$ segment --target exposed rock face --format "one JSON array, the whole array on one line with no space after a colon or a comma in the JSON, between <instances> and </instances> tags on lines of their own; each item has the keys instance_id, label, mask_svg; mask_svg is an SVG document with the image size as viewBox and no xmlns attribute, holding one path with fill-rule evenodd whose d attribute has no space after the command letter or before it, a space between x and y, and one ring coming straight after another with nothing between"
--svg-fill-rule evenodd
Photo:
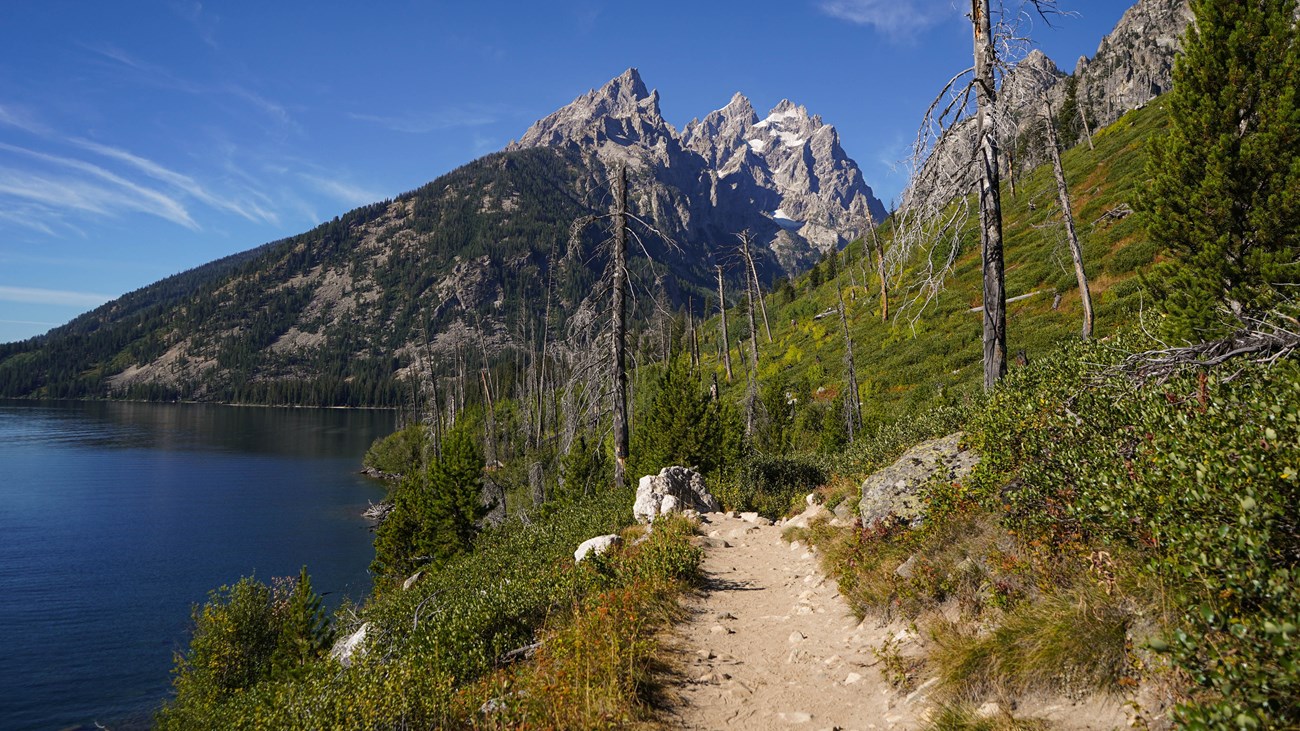
<instances>
[{"instance_id":1,"label":"exposed rock face","mask_svg":"<svg viewBox=\"0 0 1300 731\"><path fill-rule=\"evenodd\" d=\"M606 552L611 548L620 544L622 540L620 536L615 534L610 534L596 537L588 540L579 545L575 552L574 557L576 563L580 563L589 555L600 555Z\"/></svg>"},{"instance_id":2,"label":"exposed rock face","mask_svg":"<svg viewBox=\"0 0 1300 731\"><path fill-rule=\"evenodd\" d=\"M702 476L696 471L680 466L665 467L658 475L647 475L640 478L633 510L635 519L642 523L651 523L656 517L690 509L699 512L717 512L721 510L720 502L705 488Z\"/></svg>"},{"instance_id":3,"label":"exposed rock face","mask_svg":"<svg viewBox=\"0 0 1300 731\"><path fill-rule=\"evenodd\" d=\"M845 244L863 232L868 215L882 221L886 212L864 181L856 163L844 153L835 128L786 99L761 121L748 100L738 92L727 105L687 124L680 134L661 117L658 91L648 91L636 69L630 69L600 89L587 92L568 105L534 124L506 150L545 146L575 149L599 160L608 169L623 163L633 174L634 207L651 216L658 227L680 241L709 242L708 252L734 244L734 234L748 228L775 259L765 266L769 274L798 272L812 264L820 253Z\"/></svg>"},{"instance_id":4,"label":"exposed rock face","mask_svg":"<svg viewBox=\"0 0 1300 731\"><path fill-rule=\"evenodd\" d=\"M864 526L871 526L893 515L913 523L918 522L923 516L923 507L918 491L923 485L935 478L955 481L964 478L980 460L974 453L960 448L958 443L963 433L959 432L949 436L924 442L911 448L892 465L871 475L863 483L859 511Z\"/></svg>"},{"instance_id":5,"label":"exposed rock face","mask_svg":"<svg viewBox=\"0 0 1300 731\"><path fill-rule=\"evenodd\" d=\"M1172 88L1172 68L1184 34L1194 18L1187 0L1139 0L1103 39L1094 58L1080 58L1072 76L1065 75L1051 59L1038 50L1032 51L1002 79L998 97L1001 116L998 122L1003 152L1020 151L1021 157L1013 162L1018 169L1032 168L1045 160L1041 145L1016 145L1027 135L1036 135L1041 123L1042 99L1045 94L1056 111L1060 111L1067 95L1067 80L1074 79L1074 94L1092 129L1102 128ZM969 191L977 174L973 153L975 127L969 118L951 127L924 164L915 189L904 193L904 207L927 201L943 203Z\"/></svg>"},{"instance_id":6,"label":"exposed rock face","mask_svg":"<svg viewBox=\"0 0 1300 731\"><path fill-rule=\"evenodd\" d=\"M350 667L353 657L364 653L364 642L371 624L367 622L361 625L355 632L336 641L330 652L330 657L336 660L344 667Z\"/></svg>"},{"instance_id":7,"label":"exposed rock face","mask_svg":"<svg viewBox=\"0 0 1300 731\"><path fill-rule=\"evenodd\" d=\"M1187 0L1141 0L1124 14L1112 32L1104 38L1092 59L1080 58L1074 73L1078 85L1076 92L1079 102L1088 111L1089 121L1097 127L1108 125L1126 112L1139 107L1172 88L1172 69L1184 34L1194 18Z\"/></svg>"},{"instance_id":8,"label":"exposed rock face","mask_svg":"<svg viewBox=\"0 0 1300 731\"><path fill-rule=\"evenodd\" d=\"M783 100L760 122L749 101L738 92L727 106L713 112L700 121L691 121L683 130L683 145L710 161L721 185L745 192L783 231L794 232L823 251L838 247L864 233L868 218L881 222L887 213L864 181L858 168L841 147L836 129L789 100Z\"/></svg>"}]
</instances>

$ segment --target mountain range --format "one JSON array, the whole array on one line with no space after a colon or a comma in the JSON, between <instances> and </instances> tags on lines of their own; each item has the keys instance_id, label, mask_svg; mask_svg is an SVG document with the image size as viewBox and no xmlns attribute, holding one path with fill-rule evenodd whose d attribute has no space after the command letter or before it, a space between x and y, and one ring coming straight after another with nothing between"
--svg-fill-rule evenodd
<instances>
[{"instance_id":1,"label":"mountain range","mask_svg":"<svg viewBox=\"0 0 1300 731\"><path fill-rule=\"evenodd\" d=\"M123 296L35 339L0 346L0 395L214 400L327 405L393 404L401 398L402 378L430 357L443 368L463 367L469 350L486 361L560 334L574 312L604 312L599 273L605 264L598 227L571 241L573 222L610 211L610 178L618 167L628 171L630 212L645 225L630 265L642 291L640 319L654 316L646 299L699 314L716 303L715 266L735 283L743 276L735 252L738 232L749 231L757 245L756 267L763 282L797 274L887 216L834 129L803 107L785 99L762 118L739 92L727 104L675 130L661 115L658 91L649 91L635 68L624 73L533 124L516 142L392 200L364 206L308 231L171 277ZM1070 92L1097 124L1164 91L1187 12L1185 0L1141 0L1072 77L1051 73L1053 94Z\"/></svg>"}]
</instances>

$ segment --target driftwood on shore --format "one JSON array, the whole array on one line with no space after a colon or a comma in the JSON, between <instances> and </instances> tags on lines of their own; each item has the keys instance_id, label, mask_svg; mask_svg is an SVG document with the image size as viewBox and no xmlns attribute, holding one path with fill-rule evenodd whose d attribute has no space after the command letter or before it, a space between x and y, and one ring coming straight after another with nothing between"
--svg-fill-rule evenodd
<instances>
[{"instance_id":1,"label":"driftwood on shore","mask_svg":"<svg viewBox=\"0 0 1300 731\"><path fill-rule=\"evenodd\" d=\"M401 480L403 476L397 473L390 473L382 471L376 468L367 466L360 471L360 474L375 479L387 482L397 482Z\"/></svg>"},{"instance_id":2,"label":"driftwood on shore","mask_svg":"<svg viewBox=\"0 0 1300 731\"><path fill-rule=\"evenodd\" d=\"M389 500L384 500L377 503L370 503L367 509L363 511L362 516L370 520L374 521L376 525L380 524L386 519L393 509L393 503Z\"/></svg>"}]
</instances>

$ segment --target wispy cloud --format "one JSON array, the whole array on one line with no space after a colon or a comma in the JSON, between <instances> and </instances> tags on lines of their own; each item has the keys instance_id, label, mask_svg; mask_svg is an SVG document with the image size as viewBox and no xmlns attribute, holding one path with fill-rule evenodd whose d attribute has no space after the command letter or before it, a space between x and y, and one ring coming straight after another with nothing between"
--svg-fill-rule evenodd
<instances>
[{"instance_id":1,"label":"wispy cloud","mask_svg":"<svg viewBox=\"0 0 1300 731\"><path fill-rule=\"evenodd\" d=\"M383 195L370 191L348 182L311 173L298 173L298 177L305 181L318 191L348 205L358 206L376 202L384 199Z\"/></svg>"},{"instance_id":2,"label":"wispy cloud","mask_svg":"<svg viewBox=\"0 0 1300 731\"><path fill-rule=\"evenodd\" d=\"M88 151L122 162L144 173L150 177L179 189L196 199L214 208L233 213L253 222L262 221L274 223L279 219L273 213L255 203L243 202L219 195L210 191L191 177L169 169L153 161L123 149L80 138L72 138L68 141Z\"/></svg>"},{"instance_id":3,"label":"wispy cloud","mask_svg":"<svg viewBox=\"0 0 1300 731\"><path fill-rule=\"evenodd\" d=\"M822 0L819 4L820 10L830 16L858 24L873 26L877 31L894 38L906 38L914 36L918 32L952 17L957 13L952 0Z\"/></svg>"},{"instance_id":4,"label":"wispy cloud","mask_svg":"<svg viewBox=\"0 0 1300 731\"><path fill-rule=\"evenodd\" d=\"M361 113L352 113L347 116L353 119L374 124L391 131L415 134L423 134L446 129L485 126L497 122L499 114L486 108L472 107L451 108L432 112L411 112L395 115L380 115Z\"/></svg>"},{"instance_id":5,"label":"wispy cloud","mask_svg":"<svg viewBox=\"0 0 1300 731\"><path fill-rule=\"evenodd\" d=\"M218 48L216 34L219 23L219 18L210 12L205 11L203 4L195 0L178 0L170 4L174 12L192 25L196 33L205 44L213 48Z\"/></svg>"},{"instance_id":6,"label":"wispy cloud","mask_svg":"<svg viewBox=\"0 0 1300 731\"><path fill-rule=\"evenodd\" d=\"M111 296L95 293L35 288L6 286L0 285L0 301L5 301L34 304L84 307L96 307L113 299Z\"/></svg>"},{"instance_id":7,"label":"wispy cloud","mask_svg":"<svg viewBox=\"0 0 1300 731\"><path fill-rule=\"evenodd\" d=\"M84 178L74 178L0 168L0 191L19 198L24 198L56 207L63 205L98 213L113 213L121 209L132 210L152 214L194 230L199 228L182 203L160 191L133 182L99 166L81 160L59 156L0 142L0 149L82 173L100 182L96 183Z\"/></svg>"},{"instance_id":8,"label":"wispy cloud","mask_svg":"<svg viewBox=\"0 0 1300 731\"><path fill-rule=\"evenodd\" d=\"M50 131L29 111L23 108L10 105L0 105L0 124L18 129L36 135L44 135Z\"/></svg>"},{"instance_id":9,"label":"wispy cloud","mask_svg":"<svg viewBox=\"0 0 1300 731\"><path fill-rule=\"evenodd\" d=\"M161 88L196 95L222 94L239 99L261 112L286 129L301 131L299 126L288 111L286 107L242 85L234 83L205 84L186 79L161 66L144 61L112 45L83 45L87 50L130 70L140 82Z\"/></svg>"}]
</instances>

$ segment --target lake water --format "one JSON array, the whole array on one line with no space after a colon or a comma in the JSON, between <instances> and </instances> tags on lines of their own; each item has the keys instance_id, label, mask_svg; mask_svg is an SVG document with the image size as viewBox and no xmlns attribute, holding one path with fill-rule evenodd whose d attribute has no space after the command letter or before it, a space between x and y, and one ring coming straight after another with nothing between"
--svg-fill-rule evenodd
<instances>
[{"instance_id":1,"label":"lake water","mask_svg":"<svg viewBox=\"0 0 1300 731\"><path fill-rule=\"evenodd\" d=\"M315 589L334 607L345 596L359 599L370 589L371 533L360 511L384 495L382 487L357 474L363 453L374 438L394 429L395 414L385 411L293 409L100 402L0 402L0 702L0 729L93 728L96 721L115 730L143 727L168 692L173 655L186 642L191 604L203 601L210 590L249 574L265 581L308 567Z\"/></svg>"}]
</instances>

